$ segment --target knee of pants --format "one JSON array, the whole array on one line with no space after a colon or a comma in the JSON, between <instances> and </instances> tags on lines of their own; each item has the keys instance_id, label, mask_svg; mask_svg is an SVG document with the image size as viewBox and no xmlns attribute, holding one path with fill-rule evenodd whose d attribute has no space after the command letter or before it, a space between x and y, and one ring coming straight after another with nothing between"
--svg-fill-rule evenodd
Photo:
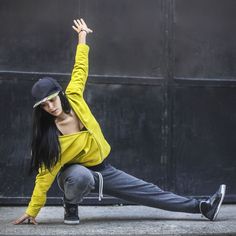
<instances>
[{"instance_id":1,"label":"knee of pants","mask_svg":"<svg viewBox=\"0 0 236 236\"><path fill-rule=\"evenodd\" d=\"M90 192L94 187L95 183L93 175L89 172L87 173L83 173L76 175L69 176L65 179L64 184L64 192L68 197L72 197L75 195L86 194Z\"/></svg>"},{"instance_id":2,"label":"knee of pants","mask_svg":"<svg viewBox=\"0 0 236 236\"><path fill-rule=\"evenodd\" d=\"M93 175L90 173L81 173L83 174L69 176L65 179L65 183L63 183L67 186L75 186L77 188L83 188L81 189L88 187L86 186L90 185L94 186L95 183Z\"/></svg>"}]
</instances>

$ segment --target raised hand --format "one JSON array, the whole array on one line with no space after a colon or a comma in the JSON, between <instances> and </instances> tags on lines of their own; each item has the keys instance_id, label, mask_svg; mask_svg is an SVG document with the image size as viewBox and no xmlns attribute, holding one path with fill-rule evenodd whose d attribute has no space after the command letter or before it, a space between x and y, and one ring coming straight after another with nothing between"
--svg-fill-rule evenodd
<instances>
[{"instance_id":1,"label":"raised hand","mask_svg":"<svg viewBox=\"0 0 236 236\"><path fill-rule=\"evenodd\" d=\"M85 32L88 34L88 33L92 33L93 31L89 28L87 26L84 20L81 18L82 19L78 19L73 21L74 23L75 24L71 27L79 34L84 31Z\"/></svg>"}]
</instances>

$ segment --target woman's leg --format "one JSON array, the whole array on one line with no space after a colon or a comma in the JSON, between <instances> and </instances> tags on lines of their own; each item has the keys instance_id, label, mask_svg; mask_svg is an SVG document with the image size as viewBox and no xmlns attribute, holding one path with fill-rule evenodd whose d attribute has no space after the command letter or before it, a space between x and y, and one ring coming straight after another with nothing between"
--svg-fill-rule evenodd
<instances>
[{"instance_id":1,"label":"woman's leg","mask_svg":"<svg viewBox=\"0 0 236 236\"><path fill-rule=\"evenodd\" d=\"M199 201L195 199L192 199L174 194L170 192L164 191L157 186L151 183L146 182L142 180L128 174L109 165L103 170L99 172L103 175L104 187L103 192L109 195L123 199L132 202L148 206L162 209L172 211L184 212L193 213L200 213L199 206ZM97 175L93 172L95 180L97 186L98 179Z\"/></svg>"},{"instance_id":2,"label":"woman's leg","mask_svg":"<svg viewBox=\"0 0 236 236\"><path fill-rule=\"evenodd\" d=\"M91 172L86 168L78 164L74 164L63 168L60 172L57 177L57 181L60 188L64 193L64 210L65 208L64 217L64 223L67 224L78 224L79 222L78 209L78 203L80 203L83 199L83 197L87 195L94 187L95 183L94 178Z\"/></svg>"},{"instance_id":3,"label":"woman's leg","mask_svg":"<svg viewBox=\"0 0 236 236\"><path fill-rule=\"evenodd\" d=\"M78 164L73 164L63 168L60 172L57 177L57 181L60 188L64 193L64 202L72 204L76 204L82 201L84 196L86 196L94 187L95 183L94 178L91 172L86 168Z\"/></svg>"}]
</instances>

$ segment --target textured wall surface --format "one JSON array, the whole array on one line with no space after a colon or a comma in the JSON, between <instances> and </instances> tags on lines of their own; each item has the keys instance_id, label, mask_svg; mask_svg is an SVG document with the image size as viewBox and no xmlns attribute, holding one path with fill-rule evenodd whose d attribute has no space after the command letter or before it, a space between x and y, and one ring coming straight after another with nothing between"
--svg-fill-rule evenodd
<instances>
[{"instance_id":1,"label":"textured wall surface","mask_svg":"<svg viewBox=\"0 0 236 236\"><path fill-rule=\"evenodd\" d=\"M236 36L234 32L236 3L232 0L225 1L217 0L139 0L135 1L129 0L110 1L106 0L53 0L49 1L11 0L1 0L0 5L0 112L0 204L16 204L27 203L34 187L34 176L27 175L30 158L30 145L32 102L30 93L31 87L38 78L48 75L57 79L65 89L73 66L77 38L71 27L73 18L83 17L95 32L87 37L90 48L89 77L85 97L112 147L109 159L112 164L136 176L159 185L161 188L185 195L199 196L208 195L214 192L220 183L226 183L228 187L226 201L236 201L236 162L234 157L236 152L236 108L236 48L235 44ZM49 198L48 203L59 203L62 195L55 182L48 194ZM93 198L97 194L92 194L84 202L98 205L98 201ZM109 197L103 203L114 203L120 201Z\"/></svg>"}]
</instances>

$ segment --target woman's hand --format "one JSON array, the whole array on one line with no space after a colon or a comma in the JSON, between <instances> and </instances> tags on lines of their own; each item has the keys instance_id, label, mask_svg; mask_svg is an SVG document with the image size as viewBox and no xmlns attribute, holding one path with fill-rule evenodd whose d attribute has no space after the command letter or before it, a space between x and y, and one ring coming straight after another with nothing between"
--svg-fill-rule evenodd
<instances>
[{"instance_id":1,"label":"woman's hand","mask_svg":"<svg viewBox=\"0 0 236 236\"><path fill-rule=\"evenodd\" d=\"M37 225L38 223L36 222L35 217L33 217L25 213L21 216L21 217L16 220L12 222L12 224L16 224L15 225L23 223L26 219L28 224L32 224Z\"/></svg>"},{"instance_id":2,"label":"woman's hand","mask_svg":"<svg viewBox=\"0 0 236 236\"><path fill-rule=\"evenodd\" d=\"M93 32L90 28L88 28L86 24L82 18L80 20L78 19L73 21L74 23L75 24L71 27L78 33L78 43L86 43L86 35Z\"/></svg>"},{"instance_id":3,"label":"woman's hand","mask_svg":"<svg viewBox=\"0 0 236 236\"><path fill-rule=\"evenodd\" d=\"M75 24L71 27L79 34L84 31L88 34L88 33L92 33L93 31L89 28L87 26L83 19L81 17L80 21L79 19L73 21L74 23Z\"/></svg>"}]
</instances>

